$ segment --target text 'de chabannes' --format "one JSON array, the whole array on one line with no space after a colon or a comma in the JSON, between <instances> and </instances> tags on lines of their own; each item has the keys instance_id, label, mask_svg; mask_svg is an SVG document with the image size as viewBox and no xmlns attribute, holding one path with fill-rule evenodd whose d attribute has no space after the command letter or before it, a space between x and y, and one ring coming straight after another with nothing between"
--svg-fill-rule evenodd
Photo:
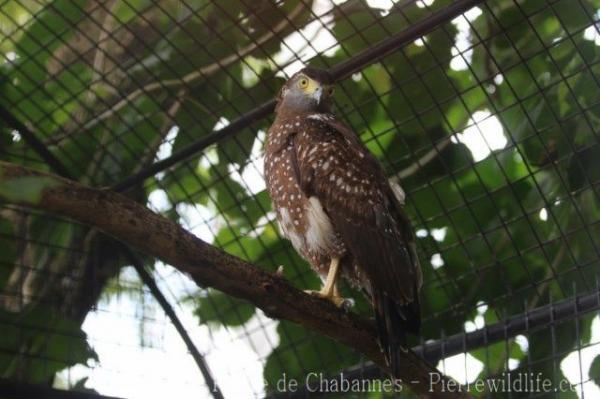
<instances>
[{"instance_id":1,"label":"text 'de chabannes'","mask_svg":"<svg viewBox=\"0 0 600 399\"><path fill-rule=\"evenodd\" d=\"M466 392L475 393L479 392L502 393L542 393L576 391L575 386L565 379L556 381L546 377L541 373L524 372L520 373L503 373L491 378L483 378L462 384L450 378L446 378L440 373L429 373L427 380L419 381L406 381L389 379L375 379L350 377L342 373L335 375L328 375L318 372L310 372L303 378L291 378L284 372L278 380L270 384L265 381L265 392L291 393L298 392L321 393L363 393L372 392L395 393L404 391L408 385L425 385L425 390L432 392Z\"/></svg>"}]
</instances>

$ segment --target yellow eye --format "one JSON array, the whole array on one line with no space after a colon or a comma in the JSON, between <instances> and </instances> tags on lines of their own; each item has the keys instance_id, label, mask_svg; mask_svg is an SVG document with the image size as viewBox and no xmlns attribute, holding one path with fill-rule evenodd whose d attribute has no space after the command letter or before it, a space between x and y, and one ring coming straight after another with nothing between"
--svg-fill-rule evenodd
<instances>
[{"instance_id":1,"label":"yellow eye","mask_svg":"<svg viewBox=\"0 0 600 399\"><path fill-rule=\"evenodd\" d=\"M309 81L308 83L308 79L305 78L301 78L298 82L298 84L299 88L304 89L307 87L308 87Z\"/></svg>"}]
</instances>

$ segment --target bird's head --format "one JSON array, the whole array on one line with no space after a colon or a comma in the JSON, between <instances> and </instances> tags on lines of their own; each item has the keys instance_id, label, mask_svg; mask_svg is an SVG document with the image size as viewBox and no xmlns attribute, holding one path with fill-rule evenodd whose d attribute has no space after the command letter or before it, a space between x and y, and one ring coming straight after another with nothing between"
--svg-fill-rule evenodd
<instances>
[{"instance_id":1,"label":"bird's head","mask_svg":"<svg viewBox=\"0 0 600 399\"><path fill-rule=\"evenodd\" d=\"M333 87L331 79L327 71L319 69L307 67L294 74L285 84L281 89L277 98L277 103L276 112L278 113L283 111L296 113L303 112L326 112L330 111L331 103L331 97L333 93Z\"/></svg>"}]
</instances>

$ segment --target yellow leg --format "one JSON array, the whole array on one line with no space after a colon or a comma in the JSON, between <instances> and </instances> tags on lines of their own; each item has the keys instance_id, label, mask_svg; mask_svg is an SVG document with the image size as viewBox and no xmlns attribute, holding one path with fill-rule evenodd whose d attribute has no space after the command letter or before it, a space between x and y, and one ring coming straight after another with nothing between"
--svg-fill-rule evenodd
<instances>
[{"instance_id":1,"label":"yellow leg","mask_svg":"<svg viewBox=\"0 0 600 399\"><path fill-rule=\"evenodd\" d=\"M320 292L321 295L326 298L331 298L334 293L334 287L336 286L339 267L340 262L339 258L333 258L331 261L326 280L324 285Z\"/></svg>"},{"instance_id":2,"label":"yellow leg","mask_svg":"<svg viewBox=\"0 0 600 399\"><path fill-rule=\"evenodd\" d=\"M337 278L339 274L339 270L340 258L332 258L325 283L320 291L312 291L308 290L304 292L321 297L325 299L329 300L337 306L340 307L344 305L347 302L346 299L340 296L337 285Z\"/></svg>"}]
</instances>

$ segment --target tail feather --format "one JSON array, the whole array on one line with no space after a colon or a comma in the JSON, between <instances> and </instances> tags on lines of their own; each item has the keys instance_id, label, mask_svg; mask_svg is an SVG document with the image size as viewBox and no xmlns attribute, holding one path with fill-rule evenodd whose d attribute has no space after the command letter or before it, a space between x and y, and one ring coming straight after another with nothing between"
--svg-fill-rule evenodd
<instances>
[{"instance_id":1,"label":"tail feather","mask_svg":"<svg viewBox=\"0 0 600 399\"><path fill-rule=\"evenodd\" d=\"M407 333L418 334L420 327L420 315L418 299L406 305L398 305L395 301L384 294L376 294L372 296L380 344L386 359L394 377L399 375L402 352L408 351L407 340Z\"/></svg>"}]
</instances>

